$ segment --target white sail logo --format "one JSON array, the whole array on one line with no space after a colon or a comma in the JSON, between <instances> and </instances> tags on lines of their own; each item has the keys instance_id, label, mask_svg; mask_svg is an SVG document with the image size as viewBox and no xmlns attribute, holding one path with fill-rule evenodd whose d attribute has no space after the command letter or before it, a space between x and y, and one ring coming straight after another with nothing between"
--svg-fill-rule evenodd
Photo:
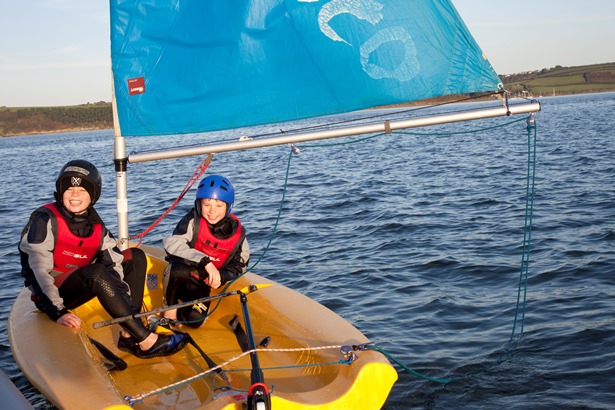
<instances>
[{"instance_id":1,"label":"white sail logo","mask_svg":"<svg viewBox=\"0 0 615 410\"><path fill-rule=\"evenodd\" d=\"M360 46L360 62L364 71L371 77L375 79L384 79L388 78L397 80L401 82L408 81L415 77L419 73L420 66L416 57L416 46L410 34L401 26L382 28ZM384 7L381 3L371 0L333 0L322 7L319 13L318 21L321 32L334 41L337 41L352 45L344 39L328 24L334 17L345 13L350 14L361 20L366 21L375 26L384 18L381 11ZM395 69L387 69L374 63L370 63L370 55L385 43L398 41L403 44L404 55L400 58L400 62Z\"/></svg>"}]
</instances>

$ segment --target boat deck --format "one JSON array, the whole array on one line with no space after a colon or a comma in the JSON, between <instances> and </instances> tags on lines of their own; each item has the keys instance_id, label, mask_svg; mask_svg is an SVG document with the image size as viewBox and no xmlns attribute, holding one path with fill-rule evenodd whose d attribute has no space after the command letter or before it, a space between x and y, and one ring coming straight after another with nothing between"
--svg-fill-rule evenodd
<instances>
[{"instance_id":1,"label":"boat deck","mask_svg":"<svg viewBox=\"0 0 615 410\"><path fill-rule=\"evenodd\" d=\"M29 299L29 291L23 290L14 306L9 321L10 340L16 360L28 378L52 403L61 408L86 408L86 403L97 402L104 408L132 403L135 408L161 409L180 408L241 409L251 384L250 373L252 368L250 355L243 352L229 324L235 314L245 330L239 294L211 301L211 315L199 329L181 328L189 332L198 345L223 371L224 376L210 371L207 363L196 349L190 345L174 356L141 360L115 347L120 327L116 324L94 330L92 324L110 319L95 299L75 311L85 323L79 331L59 326L37 310ZM258 356L266 384L272 392L272 404L277 408L378 408L382 406L397 376L396 371L380 353L369 350L356 352L356 359L349 365L339 347L345 345L360 345L369 341L362 333L329 309L294 291L249 272L223 291L244 289L255 284L259 289L246 295L255 343L269 337L267 348L259 348ZM162 306L161 273L165 265L157 248L142 247L150 255L145 303L151 309ZM87 337L95 339L125 361L129 367L123 371L106 369L105 361ZM168 331L159 327L157 331Z\"/></svg>"}]
</instances>

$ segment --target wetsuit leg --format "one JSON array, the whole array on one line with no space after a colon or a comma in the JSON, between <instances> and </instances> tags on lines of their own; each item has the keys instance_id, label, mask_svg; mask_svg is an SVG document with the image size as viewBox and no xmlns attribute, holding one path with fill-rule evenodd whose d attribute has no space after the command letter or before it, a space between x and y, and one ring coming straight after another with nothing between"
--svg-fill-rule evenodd
<instances>
[{"instance_id":1,"label":"wetsuit leg","mask_svg":"<svg viewBox=\"0 0 615 410\"><path fill-rule=\"evenodd\" d=\"M102 306L112 318L126 316L138 313L133 306L128 286L120 277L118 273L111 269L107 269L104 265L96 263L78 269L69 276L59 289L60 296L64 299L66 308L73 309L80 306L94 297L97 297ZM133 336L137 342L143 341L151 332L145 327L140 319L132 319L122 323L121 326Z\"/></svg>"},{"instance_id":2,"label":"wetsuit leg","mask_svg":"<svg viewBox=\"0 0 615 410\"><path fill-rule=\"evenodd\" d=\"M165 293L166 304L169 305L177 304L179 300L179 294L186 286L190 278L190 268L184 263L180 261L173 261L170 265L170 272Z\"/></svg>"},{"instance_id":3,"label":"wetsuit leg","mask_svg":"<svg viewBox=\"0 0 615 410\"><path fill-rule=\"evenodd\" d=\"M124 281L129 285L132 302L134 307L139 311L141 311L144 293L147 262L145 254L141 249L135 248L129 248L121 252L124 258L122 264L124 272Z\"/></svg>"},{"instance_id":4,"label":"wetsuit leg","mask_svg":"<svg viewBox=\"0 0 615 410\"><path fill-rule=\"evenodd\" d=\"M173 261L171 264L169 279L165 295L167 305L179 303L179 301L185 302L209 296L210 292L210 288L190 276L190 267L186 264L180 261ZM199 303L194 305L177 309L177 316L178 320L187 326L195 328L200 326L204 321L207 315L209 303L203 304Z\"/></svg>"}]
</instances>

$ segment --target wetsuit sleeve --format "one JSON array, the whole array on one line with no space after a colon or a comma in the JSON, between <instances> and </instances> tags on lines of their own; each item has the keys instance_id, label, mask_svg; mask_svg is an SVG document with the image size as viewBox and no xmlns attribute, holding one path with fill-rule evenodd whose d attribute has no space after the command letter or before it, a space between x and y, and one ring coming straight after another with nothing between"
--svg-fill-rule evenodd
<instances>
[{"instance_id":1,"label":"wetsuit sleeve","mask_svg":"<svg viewBox=\"0 0 615 410\"><path fill-rule=\"evenodd\" d=\"M240 248L231 256L231 260L223 267L219 270L221 278L223 284L236 278L241 274L246 271L250 256L250 252L249 245L247 240L248 239L244 237L243 241Z\"/></svg>"},{"instance_id":2,"label":"wetsuit sleeve","mask_svg":"<svg viewBox=\"0 0 615 410\"><path fill-rule=\"evenodd\" d=\"M193 238L194 226L194 212L190 211L180 220L173 232L172 236L163 239L163 247L169 256L180 258L195 265L206 255L202 252L190 247L190 244Z\"/></svg>"},{"instance_id":3,"label":"wetsuit sleeve","mask_svg":"<svg viewBox=\"0 0 615 410\"><path fill-rule=\"evenodd\" d=\"M23 236L18 248L27 255L27 267L33 274L36 285L31 285L35 288L39 288L45 297L36 298L37 307L47 314L53 320L57 320L59 317L68 312L65 308L63 300L60 296L58 288L55 286L54 279L50 273L53 269L53 252L55 241L53 234L51 222L47 216L40 214L33 221L28 230ZM36 293L35 289L32 293Z\"/></svg>"},{"instance_id":4,"label":"wetsuit sleeve","mask_svg":"<svg viewBox=\"0 0 615 410\"><path fill-rule=\"evenodd\" d=\"M105 267L118 273L120 279L124 280L124 273L122 264L123 260L123 255L117 246L117 242L110 232L105 227L104 234L99 257L96 262L103 264Z\"/></svg>"}]
</instances>

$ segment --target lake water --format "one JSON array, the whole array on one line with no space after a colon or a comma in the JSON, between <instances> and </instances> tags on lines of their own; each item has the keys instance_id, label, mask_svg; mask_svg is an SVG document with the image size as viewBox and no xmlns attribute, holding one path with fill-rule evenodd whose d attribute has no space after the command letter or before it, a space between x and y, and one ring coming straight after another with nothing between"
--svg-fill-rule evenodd
<instances>
[{"instance_id":1,"label":"lake water","mask_svg":"<svg viewBox=\"0 0 615 410\"><path fill-rule=\"evenodd\" d=\"M531 256L528 273L524 323L515 321L523 246L528 160L528 134L523 115L415 130L420 133L383 136L350 144L348 139L300 145L301 155L291 159L287 187L284 191L289 152L288 146L216 155L208 172L228 175L238 192L235 210L246 226L256 272L306 294L340 314L400 362L429 377L456 379L448 385L422 380L398 367L399 376L384 409L430 409L471 408L546 409L556 408L615 409L615 119L615 93L541 98L542 112L537 115L536 173ZM67 159L86 158L95 163L104 175L103 197L97 207L110 229L117 233L111 131L0 138L1 189L0 194L0 264L4 266L0 294L0 363L7 374L37 409L51 408L49 403L31 386L12 359L5 323L11 306L22 285L16 244L21 230L32 210L52 199L55 176ZM143 231L173 202L200 161L199 157L129 165L129 186L131 235ZM177 208L143 242L158 246L193 201L193 189ZM129 140L129 151L162 146L161 138ZM267 249L284 192L285 201L273 241ZM473 134L460 132L504 125ZM200 137L191 137L188 143L197 143Z\"/></svg>"}]
</instances>

